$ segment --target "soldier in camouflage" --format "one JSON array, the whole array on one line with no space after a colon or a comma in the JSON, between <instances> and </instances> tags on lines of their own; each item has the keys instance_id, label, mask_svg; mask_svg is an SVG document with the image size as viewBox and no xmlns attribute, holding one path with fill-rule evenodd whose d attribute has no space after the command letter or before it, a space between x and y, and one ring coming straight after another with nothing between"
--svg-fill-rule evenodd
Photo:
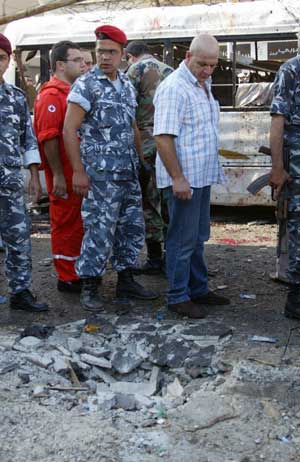
<instances>
[{"instance_id":1,"label":"soldier in camouflage","mask_svg":"<svg viewBox=\"0 0 300 462\"><path fill-rule=\"evenodd\" d=\"M29 187L35 201L39 198L41 191L38 172L38 166L40 159L36 139L33 132L29 111L24 93L15 86L7 84L3 79L3 75L8 67L12 51L10 43L4 35L0 33L0 115L1 119L0 138L1 147L0 154L0 231L6 251L6 274L11 292L10 301L10 308L36 312L48 310L47 304L38 303L30 291L32 269L30 231L30 221L25 206L23 177L21 169L23 165L30 170L31 176Z\"/></svg>"},{"instance_id":2,"label":"soldier in camouflage","mask_svg":"<svg viewBox=\"0 0 300 462\"><path fill-rule=\"evenodd\" d=\"M154 113L153 98L158 86L174 69L158 60L150 54L147 46L143 42L137 41L131 41L126 48L126 57L127 61L130 66L127 72L127 75L135 87L137 94L137 101L136 122L141 134L143 146L143 153L147 168L141 168L140 181L142 190L144 215L146 228L146 239L148 258L146 263L135 271L136 273L153 274L161 273L162 267L162 248L164 223L162 218L161 209L161 194L156 185L155 163L156 159L156 148L153 136Z\"/></svg>"},{"instance_id":3,"label":"soldier in camouflage","mask_svg":"<svg viewBox=\"0 0 300 462\"><path fill-rule=\"evenodd\" d=\"M135 265L139 253L144 243L144 223L141 200L141 193L138 179L139 159L136 147L141 151L141 147L138 143L138 131L135 125L135 111L136 105L134 89L125 75L118 71L123 52L123 47L127 40L124 32L114 26L100 26L95 31L97 39L96 46L97 65L88 73L80 77L72 86L68 99L68 107L65 120L64 135L65 145L73 167L73 188L75 193L83 195L82 214L85 232L80 255L76 264L76 272L83 281L81 296L81 303L84 309L96 312L103 307L101 298L97 290L97 277L103 274L109 258L114 269L118 272L117 297L130 297L144 299L152 299L158 296L147 290L133 279L131 268ZM81 137L80 151L76 142L78 129Z\"/></svg>"},{"instance_id":4,"label":"soldier in camouflage","mask_svg":"<svg viewBox=\"0 0 300 462\"><path fill-rule=\"evenodd\" d=\"M270 139L272 158L272 167L270 175L270 185L274 188L276 199L282 193L282 189L286 187L288 208L287 213L288 245L288 269L287 273L290 286L285 307L285 316L290 317L300 318L300 195L300 57L296 56L282 65L277 73L274 85L274 95L270 110L272 117Z\"/></svg>"}]
</instances>

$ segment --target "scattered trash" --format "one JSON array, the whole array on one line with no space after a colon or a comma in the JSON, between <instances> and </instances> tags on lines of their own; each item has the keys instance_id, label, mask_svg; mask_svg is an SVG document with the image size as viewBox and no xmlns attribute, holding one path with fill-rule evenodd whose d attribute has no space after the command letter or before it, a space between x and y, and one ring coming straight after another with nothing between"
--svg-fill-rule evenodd
<instances>
[{"instance_id":1,"label":"scattered trash","mask_svg":"<svg viewBox=\"0 0 300 462\"><path fill-rule=\"evenodd\" d=\"M96 325L97 324L89 324L84 327L84 331L87 333L89 333L101 330L101 327Z\"/></svg>"},{"instance_id":2,"label":"scattered trash","mask_svg":"<svg viewBox=\"0 0 300 462\"><path fill-rule=\"evenodd\" d=\"M240 294L240 298L243 299L256 299L256 295L254 294Z\"/></svg>"},{"instance_id":3,"label":"scattered trash","mask_svg":"<svg viewBox=\"0 0 300 462\"><path fill-rule=\"evenodd\" d=\"M226 285L221 285L216 287L218 288L216 289L221 290L226 289L229 287Z\"/></svg>"},{"instance_id":4,"label":"scattered trash","mask_svg":"<svg viewBox=\"0 0 300 462\"><path fill-rule=\"evenodd\" d=\"M290 442L290 439L288 437L284 436L282 437L279 438L279 439L282 443L287 444L291 443Z\"/></svg>"},{"instance_id":5,"label":"scattered trash","mask_svg":"<svg viewBox=\"0 0 300 462\"><path fill-rule=\"evenodd\" d=\"M278 339L275 337L270 337L254 335L251 338L250 336L250 340L254 342L274 343L277 343Z\"/></svg>"},{"instance_id":6,"label":"scattered trash","mask_svg":"<svg viewBox=\"0 0 300 462\"><path fill-rule=\"evenodd\" d=\"M162 310L158 310L156 314L156 317L157 321L161 321L165 319L165 314Z\"/></svg>"},{"instance_id":7,"label":"scattered trash","mask_svg":"<svg viewBox=\"0 0 300 462\"><path fill-rule=\"evenodd\" d=\"M3 304L7 302L7 297L3 296L0 296L0 304Z\"/></svg>"}]
</instances>

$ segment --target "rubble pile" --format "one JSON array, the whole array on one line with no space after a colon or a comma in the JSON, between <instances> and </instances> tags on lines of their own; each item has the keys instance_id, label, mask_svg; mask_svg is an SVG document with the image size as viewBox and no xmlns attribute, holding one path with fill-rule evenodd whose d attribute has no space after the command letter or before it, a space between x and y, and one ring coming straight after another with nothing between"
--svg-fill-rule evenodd
<instances>
[{"instance_id":1,"label":"rubble pile","mask_svg":"<svg viewBox=\"0 0 300 462\"><path fill-rule=\"evenodd\" d=\"M217 350L231 337L231 329L216 322L195 323L188 321L179 323L174 320L159 321L143 319L135 320L128 316L108 316L102 315L89 320L83 320L56 327L40 326L36 325L26 329L18 336L1 337L0 344L1 357L0 364L0 376L11 373L15 378L15 386L33 398L41 400L42 404L50 406L58 406L70 409L80 405L82 412L106 411L113 409L123 409L127 411L150 409L154 406L175 407L185 402L185 387L196 378L211 376L224 372L224 366L217 358Z\"/></svg>"}]
</instances>

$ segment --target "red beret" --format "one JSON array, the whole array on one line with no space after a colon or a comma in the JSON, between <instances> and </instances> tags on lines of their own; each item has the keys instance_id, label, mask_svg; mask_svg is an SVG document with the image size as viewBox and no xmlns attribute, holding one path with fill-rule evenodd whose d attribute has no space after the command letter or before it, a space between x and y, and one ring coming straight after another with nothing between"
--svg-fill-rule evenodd
<instances>
[{"instance_id":1,"label":"red beret","mask_svg":"<svg viewBox=\"0 0 300 462\"><path fill-rule=\"evenodd\" d=\"M96 28L95 32L97 39L102 34L104 34L110 39L122 45L125 45L127 41L127 37L125 33L120 29L114 26L108 25L104 25L97 28Z\"/></svg>"},{"instance_id":2,"label":"red beret","mask_svg":"<svg viewBox=\"0 0 300 462\"><path fill-rule=\"evenodd\" d=\"M10 55L12 54L12 50L10 42L4 35L0 33L0 49L2 49L7 52L8 55Z\"/></svg>"}]
</instances>

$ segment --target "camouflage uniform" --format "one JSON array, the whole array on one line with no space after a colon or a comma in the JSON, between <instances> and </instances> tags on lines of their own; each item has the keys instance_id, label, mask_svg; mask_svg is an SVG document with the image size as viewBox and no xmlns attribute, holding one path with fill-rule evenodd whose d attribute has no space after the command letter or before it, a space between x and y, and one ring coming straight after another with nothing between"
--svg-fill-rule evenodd
<instances>
[{"instance_id":1,"label":"camouflage uniform","mask_svg":"<svg viewBox=\"0 0 300 462\"><path fill-rule=\"evenodd\" d=\"M26 168L33 163L40 163L40 158L37 146L37 142L33 131L29 112L24 93L16 87L3 82L0 86L0 115L1 119L0 138L1 147L0 152L0 232L6 248L6 272L11 292L15 294L29 288L31 284L31 273L32 269L30 233L30 220L26 212L24 196L24 183L21 168L23 164Z\"/></svg>"},{"instance_id":2,"label":"camouflage uniform","mask_svg":"<svg viewBox=\"0 0 300 462\"><path fill-rule=\"evenodd\" d=\"M83 199L82 214L85 232L82 244L81 254L76 263L76 269L78 276L86 278L103 274L109 256L115 270L120 271L133 266L144 243L144 223L141 199L141 192L138 180L139 161L134 142L134 132L132 127L135 117L136 102L134 89L124 74L117 72L122 85L120 93L116 90L111 82L96 65L90 72L80 77L73 85L68 97L68 101L80 105L86 113L80 131L81 142L80 146L81 160L90 179L90 186L88 197Z\"/></svg>"},{"instance_id":3,"label":"camouflage uniform","mask_svg":"<svg viewBox=\"0 0 300 462\"><path fill-rule=\"evenodd\" d=\"M300 184L300 59L298 55L297 57L291 59L281 66L276 76L274 87L274 95L270 110L272 115L282 115L285 117L284 132L284 151L289 165L285 165L286 169L293 180L286 186L288 191L288 215L287 219L288 241L288 249L289 259L287 276L290 284L300 284Z\"/></svg>"},{"instance_id":4,"label":"camouflage uniform","mask_svg":"<svg viewBox=\"0 0 300 462\"><path fill-rule=\"evenodd\" d=\"M154 113L153 98L157 87L174 69L156 59L151 55L145 54L135 63L131 65L127 73L137 92L137 101L138 105L136 115L136 119L137 125L140 131L143 144L143 152L145 160L152 168L152 173L150 178L145 177L141 182L143 197L143 206L146 229L146 240L151 240L159 242L163 242L163 221L161 215L161 201L160 193L156 186L155 164L156 156L156 148L153 137L153 123Z\"/></svg>"}]
</instances>

